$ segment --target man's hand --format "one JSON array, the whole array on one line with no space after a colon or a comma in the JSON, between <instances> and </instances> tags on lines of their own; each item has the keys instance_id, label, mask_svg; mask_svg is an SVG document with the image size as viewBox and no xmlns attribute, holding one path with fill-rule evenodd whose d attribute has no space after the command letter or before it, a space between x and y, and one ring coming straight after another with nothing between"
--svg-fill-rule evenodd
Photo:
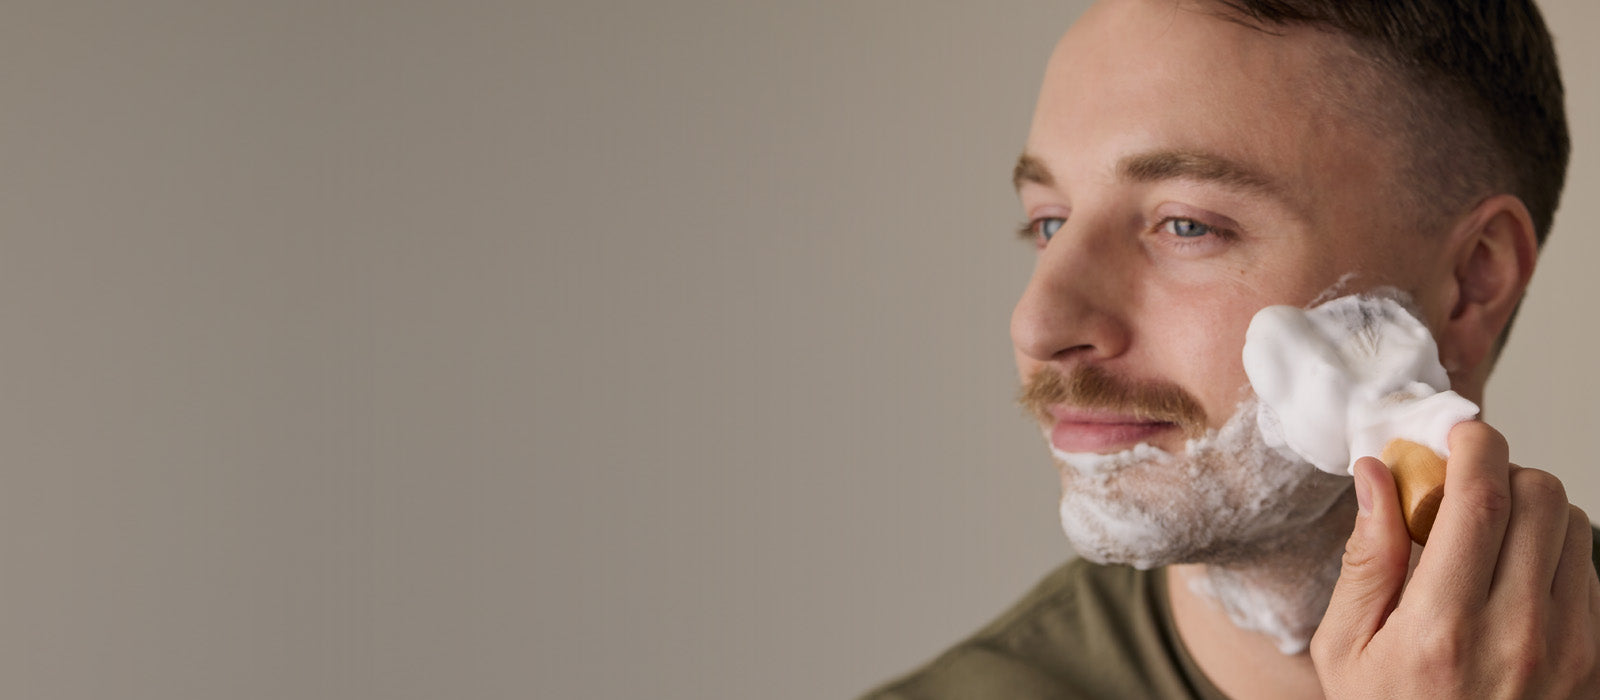
<instances>
[{"instance_id":1,"label":"man's hand","mask_svg":"<svg viewBox=\"0 0 1600 700\"><path fill-rule=\"evenodd\" d=\"M1310 649L1324 693L1330 698L1600 698L1600 582L1591 559L1591 529L1584 511L1568 503L1561 481L1546 472L1512 466L1504 437L1484 423L1469 420L1452 429L1444 497L1429 541L1408 584L1405 579L1412 545L1401 518L1396 487L1387 469L1376 459L1364 458L1354 466L1360 514L1346 548L1341 575Z\"/></svg>"}]
</instances>

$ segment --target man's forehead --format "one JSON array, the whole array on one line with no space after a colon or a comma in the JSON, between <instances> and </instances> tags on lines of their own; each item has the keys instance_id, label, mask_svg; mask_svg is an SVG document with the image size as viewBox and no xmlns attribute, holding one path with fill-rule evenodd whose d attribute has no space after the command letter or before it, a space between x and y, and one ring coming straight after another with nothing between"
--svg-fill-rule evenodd
<instances>
[{"instance_id":1,"label":"man's forehead","mask_svg":"<svg viewBox=\"0 0 1600 700\"><path fill-rule=\"evenodd\" d=\"M1345 40L1327 32L1301 26L1259 27L1242 20L1232 8L1209 0L1100 0L1083 13L1061 38L1052 54L1051 65L1068 60L1081 69L1133 62L1159 66L1169 55L1200 51L1211 65L1241 67L1275 65L1289 57L1300 57L1296 62L1327 53L1331 48L1350 46ZM1111 44L1130 49L1113 55L1105 50Z\"/></svg>"},{"instance_id":2,"label":"man's forehead","mask_svg":"<svg viewBox=\"0 0 1600 700\"><path fill-rule=\"evenodd\" d=\"M1095 177L1176 174L1258 190L1273 190L1300 211L1329 186L1359 189L1377 179L1391 179L1395 149L1386 128L1349 102L1362 92L1344 88L1347 77L1329 77L1354 51L1352 43L1323 31L1291 27L1268 32L1228 19L1215 4L1169 0L1106 0L1093 6L1065 35L1050 58L1026 149L1039 163L1022 162L1014 174L1018 184L1091 172ZM1146 159L1145 167L1125 168L1125 160L1143 155L1161 156Z\"/></svg>"},{"instance_id":3,"label":"man's forehead","mask_svg":"<svg viewBox=\"0 0 1600 700\"><path fill-rule=\"evenodd\" d=\"M1193 109L1197 118L1234 104L1248 109L1260 103L1280 101L1291 107L1320 99L1321 61L1311 44L1255 30L1194 9L1180 9L1171 0L1113 0L1095 6L1070 28L1057 45L1047 65L1035 118L1051 113L1105 111L1119 106L1140 107L1147 111L1171 108L1174 101ZM1134 99L1144 100L1138 104L1125 104Z\"/></svg>"}]
</instances>

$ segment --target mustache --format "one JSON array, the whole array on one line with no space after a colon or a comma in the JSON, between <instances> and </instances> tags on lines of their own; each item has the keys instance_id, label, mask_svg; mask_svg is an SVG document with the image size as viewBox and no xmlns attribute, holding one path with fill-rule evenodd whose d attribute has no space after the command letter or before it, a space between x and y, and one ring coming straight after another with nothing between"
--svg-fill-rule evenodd
<instances>
[{"instance_id":1,"label":"mustache","mask_svg":"<svg viewBox=\"0 0 1600 700\"><path fill-rule=\"evenodd\" d=\"M1049 412L1049 406L1063 404L1082 409L1100 410L1131 415L1141 421L1159 422L1176 424L1187 436L1197 437L1205 433L1207 423L1205 411L1196 399L1176 384L1162 381L1137 381L1124 378L1097 366L1080 365L1067 374L1050 367L1041 367L1032 374L1020 389L1017 402L1040 421L1048 424L1055 419Z\"/></svg>"}]
</instances>

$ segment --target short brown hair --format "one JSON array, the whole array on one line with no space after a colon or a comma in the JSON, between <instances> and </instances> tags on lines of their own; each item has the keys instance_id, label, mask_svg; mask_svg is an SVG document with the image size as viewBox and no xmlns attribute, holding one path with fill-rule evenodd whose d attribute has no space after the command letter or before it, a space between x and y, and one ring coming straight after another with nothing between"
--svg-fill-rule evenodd
<instances>
[{"instance_id":1,"label":"short brown hair","mask_svg":"<svg viewBox=\"0 0 1600 700\"><path fill-rule=\"evenodd\" d=\"M1416 179L1420 195L1435 205L1459 210L1486 195L1506 191L1520 198L1529 209L1540 247L1546 239L1563 189L1570 149L1562 85L1551 36L1532 0L1216 0L1230 19L1270 32L1273 27L1305 26L1349 37L1361 52L1399 80L1400 134L1410 146L1408 174Z\"/></svg>"}]
</instances>

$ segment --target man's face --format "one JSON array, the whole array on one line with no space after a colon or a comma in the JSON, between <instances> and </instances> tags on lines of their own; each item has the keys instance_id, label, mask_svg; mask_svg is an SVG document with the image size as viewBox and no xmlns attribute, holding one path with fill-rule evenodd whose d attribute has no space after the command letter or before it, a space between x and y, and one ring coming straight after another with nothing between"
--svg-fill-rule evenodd
<instances>
[{"instance_id":1,"label":"man's face","mask_svg":"<svg viewBox=\"0 0 1600 700\"><path fill-rule=\"evenodd\" d=\"M1250 395L1240 356L1246 329L1255 311L1272 304L1306 305L1338 283L1342 293L1386 284L1413 292L1432 321L1439 310L1424 274L1441 238L1407 230L1395 202L1397 144L1363 117L1362 92L1337 78L1357 61L1338 38L1292 27L1275 35L1223 20L1206 5L1172 0L1108 0L1092 8L1063 39L1050 60L1019 174L1019 196L1040 244L1035 272L1016 308L1011 326L1019 371L1024 384L1062 378L1068 388L1040 394L1061 399L1034 406L1055 450L1067 453L1119 453L1143 442L1177 455L1199 433L1221 428ZM1084 476L1064 468L1063 486L1070 493ZM1180 488L1182 479L1166 478L1169 488Z\"/></svg>"}]
</instances>

